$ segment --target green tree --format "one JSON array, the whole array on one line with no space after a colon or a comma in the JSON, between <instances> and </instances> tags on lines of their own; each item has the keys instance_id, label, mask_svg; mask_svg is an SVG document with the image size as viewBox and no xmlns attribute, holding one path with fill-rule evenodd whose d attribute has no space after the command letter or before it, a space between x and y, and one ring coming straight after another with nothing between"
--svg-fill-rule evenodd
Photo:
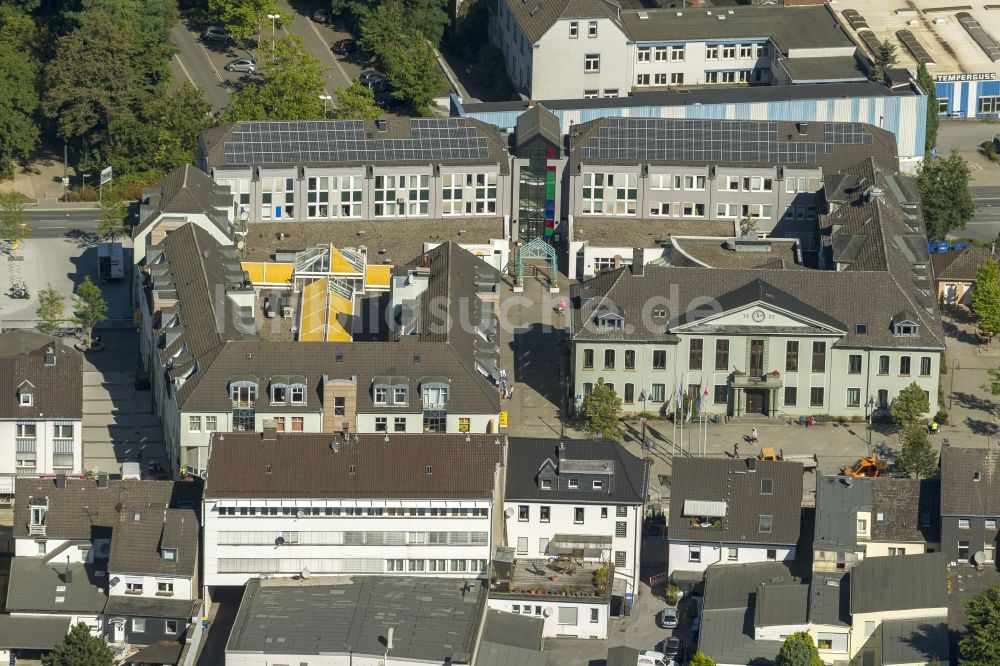
<instances>
[{"instance_id":1,"label":"green tree","mask_svg":"<svg viewBox=\"0 0 1000 666\"><path fill-rule=\"evenodd\" d=\"M333 117L339 119L368 119L377 118L384 113L376 102L374 93L368 88L355 79L349 86L336 90L337 100L333 110Z\"/></svg>"},{"instance_id":2,"label":"green tree","mask_svg":"<svg viewBox=\"0 0 1000 666\"><path fill-rule=\"evenodd\" d=\"M897 476L904 476L914 478L929 478L935 476L938 470L938 454L931 444L927 432L922 426L910 425L901 435L902 446L900 451L893 461L892 472Z\"/></svg>"},{"instance_id":3,"label":"green tree","mask_svg":"<svg viewBox=\"0 0 1000 666\"><path fill-rule=\"evenodd\" d=\"M72 321L83 328L86 334L86 343L88 347L92 345L93 328L98 324L106 320L108 307L100 288L92 282L90 277L86 276L83 283L78 286L73 298L74 302L74 316Z\"/></svg>"},{"instance_id":4,"label":"green tree","mask_svg":"<svg viewBox=\"0 0 1000 666\"><path fill-rule=\"evenodd\" d=\"M966 632L959 640L960 664L964 666L993 666L1000 663L1000 586L994 585L987 588L981 593L964 602L965 611L968 621Z\"/></svg>"},{"instance_id":5,"label":"green tree","mask_svg":"<svg viewBox=\"0 0 1000 666\"><path fill-rule=\"evenodd\" d=\"M884 81L886 70L895 66L898 61L898 56L896 50L896 46L888 40L883 40L874 56L872 68L869 73L869 79L880 84Z\"/></svg>"},{"instance_id":6,"label":"green tree","mask_svg":"<svg viewBox=\"0 0 1000 666\"><path fill-rule=\"evenodd\" d=\"M128 230L124 223L128 208L127 203L116 194L109 194L100 201L101 217L98 232L102 240L112 242L128 235Z\"/></svg>"},{"instance_id":7,"label":"green tree","mask_svg":"<svg viewBox=\"0 0 1000 666\"><path fill-rule=\"evenodd\" d=\"M232 95L229 106L223 117L228 121L261 120L306 120L323 118L323 102L319 97L324 91L323 69L315 56L307 50L301 38L296 35L286 35L277 40L274 60L267 59L260 63L259 71L263 74L263 78L248 85Z\"/></svg>"},{"instance_id":8,"label":"green tree","mask_svg":"<svg viewBox=\"0 0 1000 666\"><path fill-rule=\"evenodd\" d=\"M991 258L977 269L975 284L972 291L970 304L972 311L977 315L979 328L991 338L1000 332L1000 267L995 259Z\"/></svg>"},{"instance_id":9,"label":"green tree","mask_svg":"<svg viewBox=\"0 0 1000 666\"><path fill-rule=\"evenodd\" d=\"M911 382L911 384L904 388L892 402L890 406L890 413L894 422L901 426L914 426L922 416L926 415L930 409L928 397L922 388L915 382Z\"/></svg>"},{"instance_id":10,"label":"green tree","mask_svg":"<svg viewBox=\"0 0 1000 666\"><path fill-rule=\"evenodd\" d=\"M255 38L259 50L262 40L262 32L266 27L269 32L271 20L266 16L276 14L280 16L276 21L276 25L282 25L290 22L294 19L293 15L282 12L276 0L209 0L208 6L210 14L217 17L231 35L239 39L247 40Z\"/></svg>"},{"instance_id":11,"label":"green tree","mask_svg":"<svg viewBox=\"0 0 1000 666\"><path fill-rule=\"evenodd\" d=\"M38 306L36 312L37 323L36 327L40 332L51 335L56 332L64 318L65 303L63 296L49 284L38 292Z\"/></svg>"},{"instance_id":12,"label":"green tree","mask_svg":"<svg viewBox=\"0 0 1000 666\"><path fill-rule=\"evenodd\" d=\"M603 378L599 378L591 393L584 396L582 403L582 412L586 420L586 429L593 433L616 441L620 439L619 416L621 409L622 401L611 386L605 384Z\"/></svg>"},{"instance_id":13,"label":"green tree","mask_svg":"<svg viewBox=\"0 0 1000 666\"><path fill-rule=\"evenodd\" d=\"M116 26L106 15L98 13L85 17L81 26L57 41L54 54L45 69L45 92L42 103L43 113L55 122L57 136L66 141L96 145L106 140L109 127L114 120L124 115L130 116L137 103L150 90L133 64L133 53L137 46L132 35Z\"/></svg>"},{"instance_id":14,"label":"green tree","mask_svg":"<svg viewBox=\"0 0 1000 666\"><path fill-rule=\"evenodd\" d=\"M925 61L918 61L917 80L920 87L927 95L927 106L925 140L925 155L929 155L936 145L940 121L938 104L935 91L935 83L928 71Z\"/></svg>"},{"instance_id":15,"label":"green tree","mask_svg":"<svg viewBox=\"0 0 1000 666\"><path fill-rule=\"evenodd\" d=\"M114 655L102 637L91 635L90 630L86 624L80 623L72 627L61 644L54 647L52 651L43 656L41 662L43 666L113 666L117 663Z\"/></svg>"},{"instance_id":16,"label":"green tree","mask_svg":"<svg viewBox=\"0 0 1000 666\"><path fill-rule=\"evenodd\" d=\"M25 198L18 192L13 191L0 194L0 235L3 239L18 245L22 240L31 235L31 229L27 223L27 216L25 210Z\"/></svg>"},{"instance_id":17,"label":"green tree","mask_svg":"<svg viewBox=\"0 0 1000 666\"><path fill-rule=\"evenodd\" d=\"M440 46L446 28L450 21L447 8L447 2L440 0L409 0L406 4L407 23L415 30L422 35L436 47Z\"/></svg>"},{"instance_id":18,"label":"green tree","mask_svg":"<svg viewBox=\"0 0 1000 666\"><path fill-rule=\"evenodd\" d=\"M918 189L925 219L927 235L933 239L940 239L953 230L964 228L976 209L969 189L970 173L969 165L954 148L947 158L934 160L926 160L920 168L918 183Z\"/></svg>"},{"instance_id":19,"label":"green tree","mask_svg":"<svg viewBox=\"0 0 1000 666\"><path fill-rule=\"evenodd\" d=\"M688 666L716 666L716 662L702 652L697 652L691 659Z\"/></svg>"},{"instance_id":20,"label":"green tree","mask_svg":"<svg viewBox=\"0 0 1000 666\"><path fill-rule=\"evenodd\" d=\"M366 51L374 55L382 68L387 68L388 64L387 60L394 54L400 51L405 42L414 38L412 27L407 24L406 15L402 3L397 0L388 0L380 3L374 10L364 12L360 22L360 31L359 44Z\"/></svg>"},{"instance_id":21,"label":"green tree","mask_svg":"<svg viewBox=\"0 0 1000 666\"><path fill-rule=\"evenodd\" d=\"M40 67L35 52L36 30L31 17L8 6L0 6L0 120L0 177L12 177L14 160L26 161L39 140L39 129L35 120L39 105L38 84Z\"/></svg>"},{"instance_id":22,"label":"green tree","mask_svg":"<svg viewBox=\"0 0 1000 666\"><path fill-rule=\"evenodd\" d=\"M394 96L406 105L412 113L419 115L430 115L433 101L445 87L445 79L438 65L434 49L424 39L417 39L389 59L386 71Z\"/></svg>"},{"instance_id":23,"label":"green tree","mask_svg":"<svg viewBox=\"0 0 1000 666\"><path fill-rule=\"evenodd\" d=\"M788 636L783 643L775 659L775 666L823 666L823 662L819 655L818 650L811 636L806 632L797 632Z\"/></svg>"}]
</instances>

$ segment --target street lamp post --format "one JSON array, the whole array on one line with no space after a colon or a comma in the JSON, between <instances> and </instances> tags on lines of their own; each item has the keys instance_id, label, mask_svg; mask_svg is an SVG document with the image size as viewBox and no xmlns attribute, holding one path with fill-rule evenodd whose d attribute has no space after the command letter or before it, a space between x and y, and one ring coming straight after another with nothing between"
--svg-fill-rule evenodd
<instances>
[{"instance_id":1,"label":"street lamp post","mask_svg":"<svg viewBox=\"0 0 1000 666\"><path fill-rule=\"evenodd\" d=\"M82 175L82 190L86 190L86 179L92 175L93 174L85 173L80 175Z\"/></svg>"},{"instance_id":2,"label":"street lamp post","mask_svg":"<svg viewBox=\"0 0 1000 666\"><path fill-rule=\"evenodd\" d=\"M276 29L275 24L276 20L280 18L280 14L268 14L267 17L271 20L272 24L272 60L274 59L275 45L275 37Z\"/></svg>"},{"instance_id":3,"label":"street lamp post","mask_svg":"<svg viewBox=\"0 0 1000 666\"><path fill-rule=\"evenodd\" d=\"M326 118L328 115L328 104L332 99L332 95L319 95L319 97L324 103L324 117Z\"/></svg>"},{"instance_id":4,"label":"street lamp post","mask_svg":"<svg viewBox=\"0 0 1000 666\"><path fill-rule=\"evenodd\" d=\"M870 396L866 404L867 437L868 454L872 455L872 428L875 404L876 404L874 396Z\"/></svg>"}]
</instances>

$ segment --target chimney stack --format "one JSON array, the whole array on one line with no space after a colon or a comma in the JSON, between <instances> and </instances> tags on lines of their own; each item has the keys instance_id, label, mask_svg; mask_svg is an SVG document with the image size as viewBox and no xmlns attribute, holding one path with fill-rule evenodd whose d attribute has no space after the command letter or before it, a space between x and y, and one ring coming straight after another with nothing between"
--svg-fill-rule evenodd
<instances>
[{"instance_id":1,"label":"chimney stack","mask_svg":"<svg viewBox=\"0 0 1000 666\"><path fill-rule=\"evenodd\" d=\"M99 489L107 489L109 486L109 478L107 474L100 474L97 478L97 485Z\"/></svg>"}]
</instances>

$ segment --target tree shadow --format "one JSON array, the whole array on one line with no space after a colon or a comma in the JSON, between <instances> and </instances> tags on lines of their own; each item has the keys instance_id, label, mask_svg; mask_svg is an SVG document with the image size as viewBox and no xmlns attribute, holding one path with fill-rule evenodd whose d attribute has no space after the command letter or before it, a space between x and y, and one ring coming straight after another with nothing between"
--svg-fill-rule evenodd
<instances>
[{"instance_id":1,"label":"tree shadow","mask_svg":"<svg viewBox=\"0 0 1000 666\"><path fill-rule=\"evenodd\" d=\"M964 408L977 411L981 411L990 414L995 413L996 405L993 401L974 394L963 392L954 392L953 397L954 401Z\"/></svg>"},{"instance_id":2,"label":"tree shadow","mask_svg":"<svg viewBox=\"0 0 1000 666\"><path fill-rule=\"evenodd\" d=\"M97 233L74 229L65 233L64 236L75 243L78 248L85 249L95 248L100 239Z\"/></svg>"},{"instance_id":3,"label":"tree shadow","mask_svg":"<svg viewBox=\"0 0 1000 666\"><path fill-rule=\"evenodd\" d=\"M964 424L975 434L992 436L1000 432L1000 428L996 423L972 418L967 416L964 420Z\"/></svg>"},{"instance_id":4,"label":"tree shadow","mask_svg":"<svg viewBox=\"0 0 1000 666\"><path fill-rule=\"evenodd\" d=\"M901 636L901 641L909 646L922 656L921 661L925 663L948 663L950 641L951 637L947 623L943 620L938 623L927 622L919 624L909 636Z\"/></svg>"}]
</instances>

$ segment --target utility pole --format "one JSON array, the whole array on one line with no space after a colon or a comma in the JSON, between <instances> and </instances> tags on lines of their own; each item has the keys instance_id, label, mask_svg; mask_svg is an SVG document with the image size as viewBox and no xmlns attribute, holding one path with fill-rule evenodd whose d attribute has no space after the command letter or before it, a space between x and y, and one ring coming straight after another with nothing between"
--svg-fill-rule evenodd
<instances>
[{"instance_id":1,"label":"utility pole","mask_svg":"<svg viewBox=\"0 0 1000 666\"><path fill-rule=\"evenodd\" d=\"M63 187L63 195L64 203L68 202L68 190L67 186L68 182L68 145L64 141L64 173L62 181Z\"/></svg>"}]
</instances>

